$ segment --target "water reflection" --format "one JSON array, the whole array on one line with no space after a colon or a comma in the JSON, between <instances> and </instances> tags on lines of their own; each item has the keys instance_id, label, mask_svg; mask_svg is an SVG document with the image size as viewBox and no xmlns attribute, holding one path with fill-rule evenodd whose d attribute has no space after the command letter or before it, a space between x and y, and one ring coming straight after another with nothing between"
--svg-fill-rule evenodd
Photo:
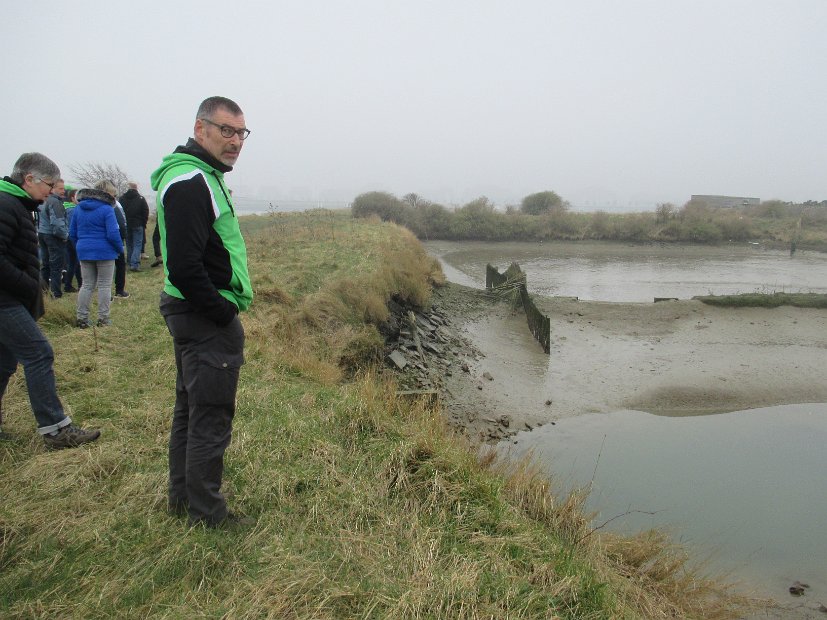
<instances>
[{"instance_id":1,"label":"water reflection","mask_svg":"<svg viewBox=\"0 0 827 620\"><path fill-rule=\"evenodd\" d=\"M799 404L709 416L670 418L633 411L584 415L518 435L515 443L505 443L499 449L519 458L529 452L565 485L586 485L595 477L587 508L598 511L597 524L629 511L628 515L611 522L611 527L628 533L651 527L666 527L702 557L709 555L713 568L737 572L738 577L758 585L771 594L782 597L790 583L797 579L813 585L812 598L827 596L827 465L827 404Z\"/></svg>"},{"instance_id":2,"label":"water reflection","mask_svg":"<svg viewBox=\"0 0 827 620\"><path fill-rule=\"evenodd\" d=\"M445 242L432 241L425 244L428 251L437 256L455 272L461 273L477 287L485 286L485 264L489 262L502 270L516 260L527 274L531 293L549 296L575 296L584 300L650 302L656 297L675 297L687 299L697 295L763 292L827 292L827 253L799 252L792 258L787 252L746 244L716 246L650 245L633 245L586 242L519 243ZM461 282L446 274L453 281Z\"/></svg>"}]
</instances>

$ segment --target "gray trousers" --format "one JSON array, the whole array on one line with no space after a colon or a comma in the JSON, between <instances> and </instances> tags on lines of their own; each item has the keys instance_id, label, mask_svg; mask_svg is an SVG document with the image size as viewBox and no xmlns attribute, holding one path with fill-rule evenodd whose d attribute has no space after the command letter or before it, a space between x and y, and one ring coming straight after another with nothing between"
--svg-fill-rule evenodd
<instances>
[{"instance_id":1,"label":"gray trousers","mask_svg":"<svg viewBox=\"0 0 827 620\"><path fill-rule=\"evenodd\" d=\"M221 491L224 454L230 443L240 368L243 363L244 331L238 316L226 327L218 327L214 322L192 310L188 302L162 294L160 309L173 340L177 371L175 403L169 445L169 505L177 510L186 507L191 523L219 524L227 515L226 501Z\"/></svg>"},{"instance_id":2,"label":"gray trousers","mask_svg":"<svg viewBox=\"0 0 827 620\"><path fill-rule=\"evenodd\" d=\"M94 289L97 288L98 294L98 319L108 321L110 313L111 287L115 260L105 260L91 261L81 260L82 285L78 294L77 305L77 319L84 321L89 320L90 306Z\"/></svg>"}]
</instances>

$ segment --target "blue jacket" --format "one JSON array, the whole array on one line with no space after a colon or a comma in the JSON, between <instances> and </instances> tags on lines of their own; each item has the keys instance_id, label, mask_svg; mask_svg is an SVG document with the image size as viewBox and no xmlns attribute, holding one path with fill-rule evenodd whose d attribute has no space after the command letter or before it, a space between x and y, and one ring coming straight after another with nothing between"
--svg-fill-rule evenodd
<instances>
[{"instance_id":1,"label":"blue jacket","mask_svg":"<svg viewBox=\"0 0 827 620\"><path fill-rule=\"evenodd\" d=\"M105 193L89 190L83 190L82 200L78 204L72 215L69 236L75 245L78 259L82 261L105 260L115 260L123 251L123 246L112 203L115 200Z\"/></svg>"}]
</instances>

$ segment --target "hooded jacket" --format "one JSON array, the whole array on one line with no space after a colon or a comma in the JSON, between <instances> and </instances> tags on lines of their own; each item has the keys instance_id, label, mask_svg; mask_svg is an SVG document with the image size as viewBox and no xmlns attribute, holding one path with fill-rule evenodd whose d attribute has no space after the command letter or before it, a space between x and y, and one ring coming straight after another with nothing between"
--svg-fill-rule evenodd
<instances>
[{"instance_id":1,"label":"hooded jacket","mask_svg":"<svg viewBox=\"0 0 827 620\"><path fill-rule=\"evenodd\" d=\"M52 235L61 240L66 240L68 237L68 227L67 216L63 200L54 194L50 194L38 208L39 214L38 233L48 235Z\"/></svg>"},{"instance_id":2,"label":"hooded jacket","mask_svg":"<svg viewBox=\"0 0 827 620\"><path fill-rule=\"evenodd\" d=\"M85 189L80 191L80 201L75 209L71 221L69 236L75 246L78 259L82 261L115 260L123 251L123 246L113 206L114 198L105 192L92 189Z\"/></svg>"},{"instance_id":3,"label":"hooded jacket","mask_svg":"<svg viewBox=\"0 0 827 620\"><path fill-rule=\"evenodd\" d=\"M37 231L33 216L40 203L32 198L16 183L6 176L0 183L0 306L9 307L22 304L36 320L43 314L43 302L40 284L40 268Z\"/></svg>"},{"instance_id":4,"label":"hooded jacket","mask_svg":"<svg viewBox=\"0 0 827 620\"><path fill-rule=\"evenodd\" d=\"M232 169L214 158L192 138L185 146L181 146L162 160L161 166L151 175L151 188L156 191L156 206L165 274L164 292L171 296L188 301L193 310L206 316L221 326L230 323L238 312L246 310L252 302L253 294L248 271L246 248L223 175Z\"/></svg>"}]
</instances>

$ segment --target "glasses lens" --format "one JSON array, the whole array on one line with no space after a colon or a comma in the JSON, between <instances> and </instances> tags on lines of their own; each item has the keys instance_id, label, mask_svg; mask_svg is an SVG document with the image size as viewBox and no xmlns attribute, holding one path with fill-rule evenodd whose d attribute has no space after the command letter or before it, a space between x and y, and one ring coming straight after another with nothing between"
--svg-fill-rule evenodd
<instances>
[{"instance_id":1,"label":"glasses lens","mask_svg":"<svg viewBox=\"0 0 827 620\"><path fill-rule=\"evenodd\" d=\"M236 134L242 141L246 139L250 132L250 130L246 129L235 129L227 125L221 125L220 128L221 135L225 138L231 138Z\"/></svg>"},{"instance_id":2,"label":"glasses lens","mask_svg":"<svg viewBox=\"0 0 827 620\"><path fill-rule=\"evenodd\" d=\"M236 135L238 136L241 141L245 140L250 133L250 129L236 129L228 125L220 125L208 119L203 119L203 120L219 129L220 133L224 138L229 139Z\"/></svg>"}]
</instances>

